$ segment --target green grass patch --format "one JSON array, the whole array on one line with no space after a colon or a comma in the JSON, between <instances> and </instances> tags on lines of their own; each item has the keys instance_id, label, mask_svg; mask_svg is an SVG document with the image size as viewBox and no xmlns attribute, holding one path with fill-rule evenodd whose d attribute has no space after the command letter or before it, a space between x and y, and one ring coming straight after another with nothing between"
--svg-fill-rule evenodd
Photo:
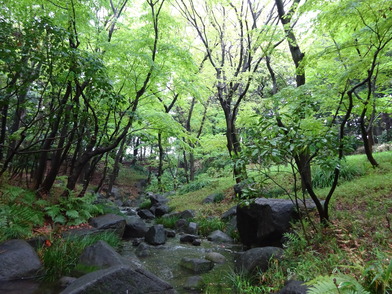
<instances>
[{"instance_id":1,"label":"green grass patch","mask_svg":"<svg viewBox=\"0 0 392 294\"><path fill-rule=\"evenodd\" d=\"M117 235L111 232L105 232L100 234L90 235L82 237L70 237L66 239L60 238L53 240L51 247L44 247L39 250L39 254L42 260L44 267L44 271L42 279L50 282L58 280L60 277L70 275L75 270L80 271L81 269L76 267L78 264L79 257L85 248L95 243L99 240L103 240L116 249L120 245L120 240Z\"/></svg>"}]
</instances>

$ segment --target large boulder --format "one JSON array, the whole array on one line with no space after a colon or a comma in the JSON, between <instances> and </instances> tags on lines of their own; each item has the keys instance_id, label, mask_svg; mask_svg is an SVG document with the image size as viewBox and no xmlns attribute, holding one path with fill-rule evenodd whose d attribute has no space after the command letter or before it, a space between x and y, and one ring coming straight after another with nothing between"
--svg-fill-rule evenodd
<instances>
[{"instance_id":1,"label":"large boulder","mask_svg":"<svg viewBox=\"0 0 392 294\"><path fill-rule=\"evenodd\" d=\"M172 286L147 271L140 268L133 268L125 266L114 266L109 268L93 272L85 275L79 278L59 294L92 294L103 293L107 294L130 293L157 294L174 294L175 292Z\"/></svg>"},{"instance_id":2,"label":"large boulder","mask_svg":"<svg viewBox=\"0 0 392 294\"><path fill-rule=\"evenodd\" d=\"M237 226L242 244L249 246L280 246L283 234L289 231L290 227L290 222L299 217L295 206L291 200L279 199L274 199L258 198L248 206L237 205Z\"/></svg>"},{"instance_id":3,"label":"large boulder","mask_svg":"<svg viewBox=\"0 0 392 294\"><path fill-rule=\"evenodd\" d=\"M123 257L112 248L109 244L102 240L99 240L94 244L85 248L79 259L79 263L85 266L96 267L100 269L118 265L126 265L127 263Z\"/></svg>"},{"instance_id":4,"label":"large boulder","mask_svg":"<svg viewBox=\"0 0 392 294\"><path fill-rule=\"evenodd\" d=\"M4 281L11 280L30 278L35 276L42 266L39 258L32 246L29 245L26 241L22 240L15 240L6 241L0 244L0 280Z\"/></svg>"},{"instance_id":5,"label":"large boulder","mask_svg":"<svg viewBox=\"0 0 392 294\"><path fill-rule=\"evenodd\" d=\"M148 230L148 228L145 222L138 216L129 216L131 217L126 217L126 224L123 237L126 238L137 238L144 237Z\"/></svg>"},{"instance_id":6,"label":"large boulder","mask_svg":"<svg viewBox=\"0 0 392 294\"><path fill-rule=\"evenodd\" d=\"M163 225L159 224L151 227L150 228L147 232L145 236L145 241L148 243L152 245L161 245L165 244L167 239L166 232Z\"/></svg>"},{"instance_id":7,"label":"large boulder","mask_svg":"<svg viewBox=\"0 0 392 294\"><path fill-rule=\"evenodd\" d=\"M149 199L150 199L152 206L156 206L163 205L167 204L169 200L165 196L158 194L152 194L154 195L150 195Z\"/></svg>"},{"instance_id":8,"label":"large boulder","mask_svg":"<svg viewBox=\"0 0 392 294\"><path fill-rule=\"evenodd\" d=\"M265 271L269 268L269 264L272 258L281 259L283 254L283 249L276 247L261 247L257 248L253 248L242 253L238 253L235 262L234 268L237 273L241 273L247 275L251 275L255 274L258 270Z\"/></svg>"},{"instance_id":9,"label":"large boulder","mask_svg":"<svg viewBox=\"0 0 392 294\"><path fill-rule=\"evenodd\" d=\"M114 214L106 214L104 215L92 218L89 220L89 224L99 230L109 230L115 232L121 239L124 233L126 222L124 217Z\"/></svg>"}]
</instances>

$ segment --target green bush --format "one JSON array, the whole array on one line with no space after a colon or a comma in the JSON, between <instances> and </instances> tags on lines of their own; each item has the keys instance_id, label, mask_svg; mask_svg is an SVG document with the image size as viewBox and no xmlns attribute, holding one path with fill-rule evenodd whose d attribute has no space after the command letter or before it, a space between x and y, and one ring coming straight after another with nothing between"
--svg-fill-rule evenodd
<instances>
[{"instance_id":1,"label":"green bush","mask_svg":"<svg viewBox=\"0 0 392 294\"><path fill-rule=\"evenodd\" d=\"M183 194L195 191L197 191L211 184L212 180L208 178L203 178L196 180L189 183L181 187L178 191L179 194Z\"/></svg>"}]
</instances>

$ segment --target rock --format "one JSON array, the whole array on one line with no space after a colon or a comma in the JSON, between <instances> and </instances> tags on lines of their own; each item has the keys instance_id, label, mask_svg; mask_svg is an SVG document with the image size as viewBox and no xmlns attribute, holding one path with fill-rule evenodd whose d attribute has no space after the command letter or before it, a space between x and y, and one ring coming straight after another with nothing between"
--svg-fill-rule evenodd
<instances>
[{"instance_id":1,"label":"rock","mask_svg":"<svg viewBox=\"0 0 392 294\"><path fill-rule=\"evenodd\" d=\"M0 284L0 293L3 294L33 294L42 293L42 291L40 291L40 283L34 280L27 279L29 280L23 280L1 281Z\"/></svg>"},{"instance_id":2,"label":"rock","mask_svg":"<svg viewBox=\"0 0 392 294\"><path fill-rule=\"evenodd\" d=\"M185 219L178 219L175 224L175 229L179 232L185 232L188 226L189 222Z\"/></svg>"},{"instance_id":3,"label":"rock","mask_svg":"<svg viewBox=\"0 0 392 294\"><path fill-rule=\"evenodd\" d=\"M145 243L144 244L143 242L139 244L135 251L136 256L141 257L147 257L151 255L151 247Z\"/></svg>"},{"instance_id":4,"label":"rock","mask_svg":"<svg viewBox=\"0 0 392 294\"><path fill-rule=\"evenodd\" d=\"M170 208L166 205L161 204L157 205L153 205L150 209L150 210L156 217L160 217L166 214L170 211Z\"/></svg>"},{"instance_id":5,"label":"rock","mask_svg":"<svg viewBox=\"0 0 392 294\"><path fill-rule=\"evenodd\" d=\"M213 268L214 264L212 261L204 259L193 258L189 258L185 257L181 259L180 265L183 267L188 269L194 273L203 273L207 272Z\"/></svg>"},{"instance_id":6,"label":"rock","mask_svg":"<svg viewBox=\"0 0 392 294\"><path fill-rule=\"evenodd\" d=\"M146 209L142 209L138 211L138 215L143 219L150 220L155 219L155 216L154 215L150 210Z\"/></svg>"},{"instance_id":7,"label":"rock","mask_svg":"<svg viewBox=\"0 0 392 294\"><path fill-rule=\"evenodd\" d=\"M237 255L235 262L235 272L240 273L247 275L253 275L259 270L264 272L268 269L271 258L281 259L283 253L283 249L276 247L260 247L256 248L253 248Z\"/></svg>"},{"instance_id":8,"label":"rock","mask_svg":"<svg viewBox=\"0 0 392 294\"><path fill-rule=\"evenodd\" d=\"M150 199L152 206L157 206L167 204L169 200L164 196L159 194L154 194L156 195L150 195L149 199Z\"/></svg>"},{"instance_id":9,"label":"rock","mask_svg":"<svg viewBox=\"0 0 392 294\"><path fill-rule=\"evenodd\" d=\"M127 263L123 257L112 248L109 244L102 240L99 240L94 244L85 248L81 255L79 259L79 263L85 266L95 267L100 269L118 265L127 265Z\"/></svg>"},{"instance_id":10,"label":"rock","mask_svg":"<svg viewBox=\"0 0 392 294\"><path fill-rule=\"evenodd\" d=\"M61 277L59 281L59 285L63 288L66 288L67 287L76 280L78 279L74 277L62 276L64 277Z\"/></svg>"},{"instance_id":11,"label":"rock","mask_svg":"<svg viewBox=\"0 0 392 294\"><path fill-rule=\"evenodd\" d=\"M200 246L201 244L201 240L200 239L196 239L192 241L192 245L195 246Z\"/></svg>"},{"instance_id":12,"label":"rock","mask_svg":"<svg viewBox=\"0 0 392 294\"><path fill-rule=\"evenodd\" d=\"M222 214L221 219L224 221L228 221L232 218L236 216L237 212L237 206L233 206L235 207L232 207L228 210Z\"/></svg>"},{"instance_id":13,"label":"rock","mask_svg":"<svg viewBox=\"0 0 392 294\"><path fill-rule=\"evenodd\" d=\"M124 204L122 203L124 202L119 199L115 199L114 202L115 205L119 207L123 206Z\"/></svg>"},{"instance_id":14,"label":"rock","mask_svg":"<svg viewBox=\"0 0 392 294\"><path fill-rule=\"evenodd\" d=\"M166 236L169 238L173 238L177 235L176 234L175 230L167 229L165 229Z\"/></svg>"},{"instance_id":15,"label":"rock","mask_svg":"<svg viewBox=\"0 0 392 294\"><path fill-rule=\"evenodd\" d=\"M235 216L231 218L226 225L225 232L227 234L230 236L231 235L235 232L238 232L237 225L237 217Z\"/></svg>"},{"instance_id":16,"label":"rock","mask_svg":"<svg viewBox=\"0 0 392 294\"><path fill-rule=\"evenodd\" d=\"M300 281L290 280L292 281L288 281L285 285L277 294L305 294L308 292L309 288L308 286L304 285L304 283Z\"/></svg>"},{"instance_id":17,"label":"rock","mask_svg":"<svg viewBox=\"0 0 392 294\"><path fill-rule=\"evenodd\" d=\"M89 224L94 227L100 230L110 230L116 233L121 239L124 233L126 222L124 217L114 214L106 214L104 215L92 218L89 220Z\"/></svg>"},{"instance_id":18,"label":"rock","mask_svg":"<svg viewBox=\"0 0 392 294\"><path fill-rule=\"evenodd\" d=\"M138 268L133 269L125 266L114 266L109 268L93 272L85 275L79 278L59 294L86 294L103 293L107 294L128 293L159 294L174 294L175 292L172 286L145 270Z\"/></svg>"},{"instance_id":19,"label":"rock","mask_svg":"<svg viewBox=\"0 0 392 294\"><path fill-rule=\"evenodd\" d=\"M197 223L193 222L190 222L185 230L185 233L192 234L197 234L198 228L198 227Z\"/></svg>"},{"instance_id":20,"label":"rock","mask_svg":"<svg viewBox=\"0 0 392 294\"><path fill-rule=\"evenodd\" d=\"M14 239L6 241L0 244L0 280L4 281L11 280L30 278L35 276L42 266L39 258L35 251L26 241Z\"/></svg>"},{"instance_id":21,"label":"rock","mask_svg":"<svg viewBox=\"0 0 392 294\"><path fill-rule=\"evenodd\" d=\"M180 242L183 243L191 243L197 239L199 237L196 235L189 234L185 234L181 236L180 237Z\"/></svg>"},{"instance_id":22,"label":"rock","mask_svg":"<svg viewBox=\"0 0 392 294\"><path fill-rule=\"evenodd\" d=\"M190 219L195 217L195 211L193 210L185 210L179 213L179 217L183 219Z\"/></svg>"},{"instance_id":23,"label":"rock","mask_svg":"<svg viewBox=\"0 0 392 294\"><path fill-rule=\"evenodd\" d=\"M191 276L190 278L189 276L184 285L184 289L189 290L194 290L192 291L198 290L196 291L201 291L204 285L204 284L203 280L201 276Z\"/></svg>"},{"instance_id":24,"label":"rock","mask_svg":"<svg viewBox=\"0 0 392 294\"><path fill-rule=\"evenodd\" d=\"M213 232L206 238L210 241L214 242L229 243L233 243L233 239L225 233L219 230L217 230Z\"/></svg>"},{"instance_id":25,"label":"rock","mask_svg":"<svg viewBox=\"0 0 392 294\"><path fill-rule=\"evenodd\" d=\"M215 193L213 194L212 194L206 197L202 202L202 204L214 203L218 203L220 202L224 199L224 195L221 193Z\"/></svg>"},{"instance_id":26,"label":"rock","mask_svg":"<svg viewBox=\"0 0 392 294\"><path fill-rule=\"evenodd\" d=\"M248 206L242 206L240 204L237 208L237 226L242 244L249 246L280 246L282 235L290 230L290 222L299 217L291 200L275 199L257 198L254 202Z\"/></svg>"},{"instance_id":27,"label":"rock","mask_svg":"<svg viewBox=\"0 0 392 294\"><path fill-rule=\"evenodd\" d=\"M153 245L161 245L166 243L166 235L165 230L163 225L159 224L151 227L147 232L145 236L145 241L150 244Z\"/></svg>"},{"instance_id":28,"label":"rock","mask_svg":"<svg viewBox=\"0 0 392 294\"><path fill-rule=\"evenodd\" d=\"M226 258L221 254L216 252L210 252L206 254L205 259L206 259L218 264L222 264L226 262Z\"/></svg>"},{"instance_id":29,"label":"rock","mask_svg":"<svg viewBox=\"0 0 392 294\"><path fill-rule=\"evenodd\" d=\"M138 216L132 216L130 217L126 217L126 224L124 232L123 238L137 238L144 237L148 230L148 228L144 221Z\"/></svg>"}]
</instances>

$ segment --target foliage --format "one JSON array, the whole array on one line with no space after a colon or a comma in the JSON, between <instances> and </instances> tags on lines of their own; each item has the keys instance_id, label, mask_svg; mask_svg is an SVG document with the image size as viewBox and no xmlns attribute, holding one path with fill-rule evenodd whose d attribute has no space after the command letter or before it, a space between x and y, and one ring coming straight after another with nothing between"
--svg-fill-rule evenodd
<instances>
[{"instance_id":1,"label":"foliage","mask_svg":"<svg viewBox=\"0 0 392 294\"><path fill-rule=\"evenodd\" d=\"M161 224L166 228L174 229L176 224L176 222L181 218L178 216L163 216L165 217L160 217L155 219L155 223L157 224Z\"/></svg>"},{"instance_id":2,"label":"foliage","mask_svg":"<svg viewBox=\"0 0 392 294\"><path fill-rule=\"evenodd\" d=\"M340 294L370 294L370 292L366 291L363 287L355 278L349 276L339 275L334 276L322 276L318 277L314 280L311 281L307 284L311 285L309 292L311 294L335 294L333 293Z\"/></svg>"},{"instance_id":3,"label":"foliage","mask_svg":"<svg viewBox=\"0 0 392 294\"><path fill-rule=\"evenodd\" d=\"M211 233L216 230L220 230L223 231L226 225L225 224L220 218L216 217L205 217L195 220L198 224L198 230L199 234L203 236L207 236Z\"/></svg>"},{"instance_id":4,"label":"foliage","mask_svg":"<svg viewBox=\"0 0 392 294\"><path fill-rule=\"evenodd\" d=\"M197 180L193 181L188 184L182 186L178 191L178 193L183 194L199 190L210 185L213 180L209 178L199 177Z\"/></svg>"},{"instance_id":5,"label":"foliage","mask_svg":"<svg viewBox=\"0 0 392 294\"><path fill-rule=\"evenodd\" d=\"M115 248L119 245L120 241L117 235L111 232L105 232L99 234L89 235L82 237L68 237L67 239L57 238L53 239L50 247L42 247L39 252L44 266L44 271L42 279L46 281L57 281L60 277L70 275L78 263L79 258L84 249L100 240L106 241L110 245Z\"/></svg>"},{"instance_id":6,"label":"foliage","mask_svg":"<svg viewBox=\"0 0 392 294\"><path fill-rule=\"evenodd\" d=\"M45 207L46 214L51 217L54 223L64 224L71 225L76 225L87 222L89 218L98 214L101 214L102 212L101 208L93 203L96 197L93 193L90 194L83 197L76 197L72 195L66 198L60 198L59 203Z\"/></svg>"},{"instance_id":7,"label":"foliage","mask_svg":"<svg viewBox=\"0 0 392 294\"><path fill-rule=\"evenodd\" d=\"M33 226L38 226L43 224L44 215L40 209L39 205L41 202L36 203L34 194L30 191L14 186L6 186L0 190L0 241L2 241L13 238L22 238L31 237Z\"/></svg>"}]
</instances>

